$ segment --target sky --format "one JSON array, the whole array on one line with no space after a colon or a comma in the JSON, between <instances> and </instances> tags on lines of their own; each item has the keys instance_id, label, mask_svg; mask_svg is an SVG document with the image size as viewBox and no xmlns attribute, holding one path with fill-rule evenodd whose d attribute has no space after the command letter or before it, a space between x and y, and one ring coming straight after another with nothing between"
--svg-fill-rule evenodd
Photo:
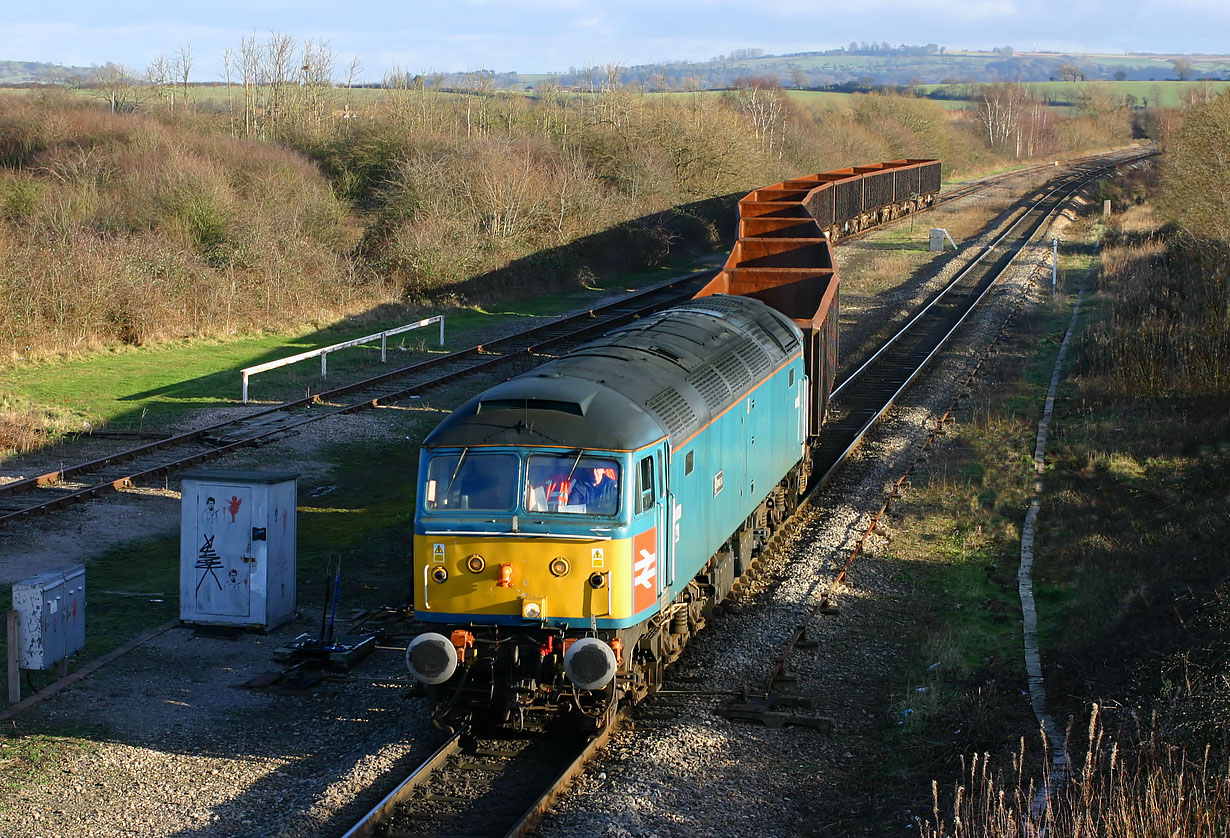
<instances>
[{"instance_id":1,"label":"sky","mask_svg":"<svg viewBox=\"0 0 1230 838\"><path fill-rule=\"evenodd\" d=\"M272 32L293 37L300 44L309 39L327 42L336 58L339 79L355 58L361 66L360 80L377 81L392 67L413 73L487 70L545 73L612 64L627 66L671 60L703 61L738 49L759 48L773 55L843 47L854 41L941 45L951 49L986 49L1008 45L1021 52L1036 49L1089 52L1230 53L1230 3L1225 0L1043 0L1034 3L1015 0L860 0L856 3L822 3L803 0L709 0L598 2L591 0L445 0L430 3L411 0L181 0L58 0L51 2L0 0L0 59L91 66L113 62L141 72L160 54L170 56L186 45L192 49L194 82L223 79L223 54L253 32L263 41Z\"/></svg>"}]
</instances>

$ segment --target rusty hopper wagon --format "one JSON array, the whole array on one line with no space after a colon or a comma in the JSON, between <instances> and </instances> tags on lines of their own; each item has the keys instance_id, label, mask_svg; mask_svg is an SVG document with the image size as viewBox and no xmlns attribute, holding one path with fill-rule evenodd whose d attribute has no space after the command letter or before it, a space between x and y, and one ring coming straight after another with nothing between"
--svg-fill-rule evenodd
<instances>
[{"instance_id":1,"label":"rusty hopper wagon","mask_svg":"<svg viewBox=\"0 0 1230 838\"><path fill-rule=\"evenodd\" d=\"M831 245L840 235L854 233L931 205L940 189L940 162L936 160L905 159L871 165L846 168L789 180L753 191L739 202L737 240L722 270L696 296L728 294L757 298L791 318L803 333L806 368L813 393L809 421L810 436L818 436L826 413L836 367L838 339L838 284Z\"/></svg>"}]
</instances>

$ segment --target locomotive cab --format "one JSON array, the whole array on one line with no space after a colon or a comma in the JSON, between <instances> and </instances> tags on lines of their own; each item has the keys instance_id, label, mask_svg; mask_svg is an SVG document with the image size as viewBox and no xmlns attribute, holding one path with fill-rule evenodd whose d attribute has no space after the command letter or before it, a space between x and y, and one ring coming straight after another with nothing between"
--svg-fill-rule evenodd
<instances>
[{"instance_id":1,"label":"locomotive cab","mask_svg":"<svg viewBox=\"0 0 1230 838\"><path fill-rule=\"evenodd\" d=\"M557 699L566 698L563 708L613 708L614 679L620 666L618 626L632 622L632 530L645 514L637 515L639 481L631 468L631 452L527 447L465 447L425 449L421 465L415 543L415 601L418 620L441 627L417 636L408 651L408 665L418 681L433 686L446 684L464 694L464 684L473 683L476 695L490 700L492 684L519 684L504 696L506 718L521 719L526 709L561 709ZM588 695L571 700L568 695L578 688Z\"/></svg>"},{"instance_id":2,"label":"locomotive cab","mask_svg":"<svg viewBox=\"0 0 1230 838\"><path fill-rule=\"evenodd\" d=\"M425 450L420 483L420 501L416 523L416 617L425 622L464 622L506 626L545 625L565 627L613 618L616 605L605 591L596 598L592 592L605 589L630 524L626 480L628 454L608 451L494 448Z\"/></svg>"}]
</instances>

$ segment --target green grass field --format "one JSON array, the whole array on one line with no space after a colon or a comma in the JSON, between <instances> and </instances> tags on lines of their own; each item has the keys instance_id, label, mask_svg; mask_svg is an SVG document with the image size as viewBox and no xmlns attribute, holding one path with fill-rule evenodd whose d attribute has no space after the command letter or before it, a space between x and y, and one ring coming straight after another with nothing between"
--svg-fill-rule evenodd
<instances>
[{"instance_id":1,"label":"green grass field","mask_svg":"<svg viewBox=\"0 0 1230 838\"><path fill-rule=\"evenodd\" d=\"M350 340L440 313L434 310L410 313L392 320L366 318L360 323L348 321L296 334L257 334L224 341L197 340L150 347L128 347L40 363L16 362L0 371L0 403L53 409L68 417L68 426L149 431L197 409L241 404L241 368ZM600 288L574 294L527 299L495 311L470 308L445 311L445 347L440 348L438 326L433 325L389 338L389 364L380 364L379 341L329 354L327 380L320 379L320 361L314 358L251 377L249 400L264 403L285 401L428 357L432 353L466 348L533 318L549 317L582 307L596 296L645 286L696 270L692 263L674 263L645 274L616 276L602 281Z\"/></svg>"}]
</instances>

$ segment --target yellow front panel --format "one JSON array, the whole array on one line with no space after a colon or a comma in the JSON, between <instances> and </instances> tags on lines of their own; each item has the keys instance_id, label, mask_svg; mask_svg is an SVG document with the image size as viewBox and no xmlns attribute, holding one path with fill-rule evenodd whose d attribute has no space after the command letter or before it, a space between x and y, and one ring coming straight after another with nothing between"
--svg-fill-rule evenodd
<instances>
[{"instance_id":1,"label":"yellow front panel","mask_svg":"<svg viewBox=\"0 0 1230 838\"><path fill-rule=\"evenodd\" d=\"M414 578L416 609L427 614L477 615L521 617L523 597L546 597L546 619L624 619L631 616L631 540L587 541L481 536L414 536ZM548 567L557 556L566 559L571 567L566 575L556 578ZM467 558L475 553L483 557L486 567L476 575L466 567ZM591 573L608 574L608 587L596 589L588 583ZM512 566L511 587L498 586L502 563ZM440 584L430 578L431 569L442 566L447 570L448 579Z\"/></svg>"}]
</instances>

